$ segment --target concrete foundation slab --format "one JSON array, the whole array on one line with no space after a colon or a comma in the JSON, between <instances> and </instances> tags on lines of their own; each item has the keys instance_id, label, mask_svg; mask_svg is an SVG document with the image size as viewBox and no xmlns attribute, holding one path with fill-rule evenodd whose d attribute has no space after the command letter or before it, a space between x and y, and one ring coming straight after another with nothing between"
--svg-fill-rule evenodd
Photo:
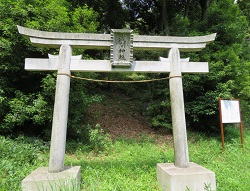
<instances>
[{"instance_id":1,"label":"concrete foundation slab","mask_svg":"<svg viewBox=\"0 0 250 191\"><path fill-rule=\"evenodd\" d=\"M22 191L60 191L79 191L80 189L80 179L81 175L80 170L80 166L75 166L71 167L65 167L63 172L49 173L48 171L48 167L41 167L37 169L30 174L24 179L22 181L21 185Z\"/></svg>"},{"instance_id":2,"label":"concrete foundation slab","mask_svg":"<svg viewBox=\"0 0 250 191\"><path fill-rule=\"evenodd\" d=\"M216 189L215 173L199 165L194 163L190 163L190 167L186 168L181 168L175 167L173 163L158 163L157 166L157 176L158 182L163 191L206 191L210 190L215 191Z\"/></svg>"}]
</instances>

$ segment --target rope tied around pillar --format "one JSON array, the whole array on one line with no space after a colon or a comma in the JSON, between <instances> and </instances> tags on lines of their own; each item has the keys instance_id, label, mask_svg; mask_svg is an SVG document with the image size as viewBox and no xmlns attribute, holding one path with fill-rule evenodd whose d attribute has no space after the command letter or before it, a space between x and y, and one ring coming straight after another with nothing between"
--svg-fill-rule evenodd
<instances>
[{"instance_id":1,"label":"rope tied around pillar","mask_svg":"<svg viewBox=\"0 0 250 191\"><path fill-rule=\"evenodd\" d=\"M146 80L134 80L136 81L130 80L125 81L123 80L102 80L87 78L80 77L74 76L70 74L66 73L57 73L57 75L64 75L74 79L76 79L95 82L112 83L144 83L149 82L158 81L174 78L182 78L182 76L171 76L163 78L152 79Z\"/></svg>"}]
</instances>

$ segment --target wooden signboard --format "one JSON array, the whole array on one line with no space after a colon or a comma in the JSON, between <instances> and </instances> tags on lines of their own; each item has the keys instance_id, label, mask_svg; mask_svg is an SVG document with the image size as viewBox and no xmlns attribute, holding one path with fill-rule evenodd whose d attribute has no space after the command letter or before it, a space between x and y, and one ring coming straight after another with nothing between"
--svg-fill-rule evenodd
<instances>
[{"instance_id":1,"label":"wooden signboard","mask_svg":"<svg viewBox=\"0 0 250 191\"><path fill-rule=\"evenodd\" d=\"M243 139L243 133L241 117L240 110L240 102L238 99L230 100L219 99L220 118L221 133L222 139L222 147L224 150L224 128L223 124L226 123L236 123L240 124L240 132L242 147L243 147L244 140Z\"/></svg>"}]
</instances>

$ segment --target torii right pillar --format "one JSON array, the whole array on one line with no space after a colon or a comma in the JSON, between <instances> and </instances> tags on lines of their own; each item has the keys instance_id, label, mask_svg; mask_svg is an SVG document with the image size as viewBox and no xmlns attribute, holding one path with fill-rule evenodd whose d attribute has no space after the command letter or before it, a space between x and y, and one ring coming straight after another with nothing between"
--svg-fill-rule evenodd
<instances>
[{"instance_id":1,"label":"torii right pillar","mask_svg":"<svg viewBox=\"0 0 250 191\"><path fill-rule=\"evenodd\" d=\"M184 103L183 90L181 68L181 64L180 53L178 48L171 48L169 52L170 68L170 78L169 82L170 90L171 110L174 142L174 149L175 163L161 163L157 164L157 177L159 184L164 191L184 191L188 190L195 191L202 191L207 189L215 191L216 189L215 173L195 163L189 162L188 147L187 140L186 125Z\"/></svg>"}]
</instances>

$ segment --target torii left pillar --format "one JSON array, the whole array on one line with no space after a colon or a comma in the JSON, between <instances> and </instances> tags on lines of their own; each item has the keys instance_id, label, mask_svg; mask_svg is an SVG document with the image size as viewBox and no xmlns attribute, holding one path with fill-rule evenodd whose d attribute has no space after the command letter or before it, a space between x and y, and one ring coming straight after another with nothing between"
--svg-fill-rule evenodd
<instances>
[{"instance_id":1,"label":"torii left pillar","mask_svg":"<svg viewBox=\"0 0 250 191\"><path fill-rule=\"evenodd\" d=\"M60 46L59 59L58 73L57 77L54 109L52 127L50 154L49 167L41 167L35 170L22 181L22 190L25 191L53 190L80 190L80 166L66 167L64 165L64 161L66 142L67 125L68 115L69 94L70 88L70 66L72 54L72 48L68 44L64 44Z\"/></svg>"},{"instance_id":2,"label":"torii left pillar","mask_svg":"<svg viewBox=\"0 0 250 191\"><path fill-rule=\"evenodd\" d=\"M169 50L170 68L170 81L169 79L170 93L171 106L172 122L173 130L175 157L175 166L181 168L185 168L189 167L189 163L188 146L187 142L186 123L185 116L184 101L183 90L181 68L180 53L178 49L179 48L173 48Z\"/></svg>"},{"instance_id":3,"label":"torii left pillar","mask_svg":"<svg viewBox=\"0 0 250 191\"><path fill-rule=\"evenodd\" d=\"M72 53L72 49L68 44L64 44L60 46L59 59L59 65L56 85L56 89L55 98L52 128L51 142L50 151L49 168L49 172L53 173L54 172L60 172L64 170L64 159L66 143L67 124L68 116L69 95L70 89L70 66ZM59 75L64 74L66 75Z\"/></svg>"}]
</instances>

